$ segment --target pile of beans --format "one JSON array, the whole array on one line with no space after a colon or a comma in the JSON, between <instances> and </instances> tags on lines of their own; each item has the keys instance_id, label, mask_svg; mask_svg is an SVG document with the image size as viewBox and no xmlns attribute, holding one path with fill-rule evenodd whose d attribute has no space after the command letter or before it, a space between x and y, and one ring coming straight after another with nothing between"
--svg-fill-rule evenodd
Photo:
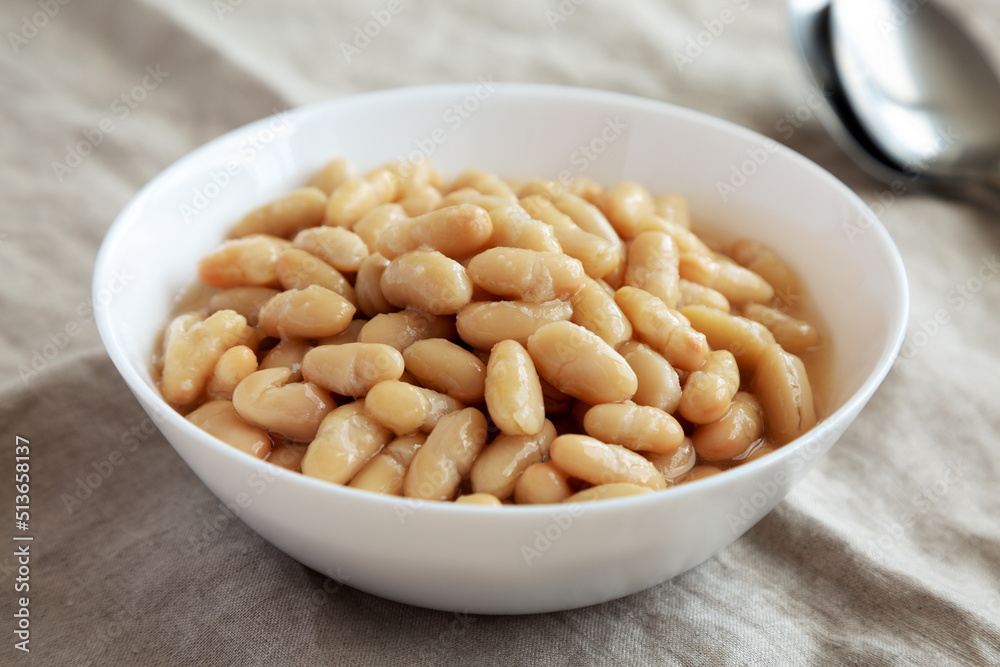
<instances>
[{"instance_id":1,"label":"pile of beans","mask_svg":"<svg viewBox=\"0 0 1000 667\"><path fill-rule=\"evenodd\" d=\"M815 327L793 315L803 296L793 271L764 244L742 239L721 251L691 232L685 200L677 195L654 196L638 183L622 182L605 189L589 179L512 181L472 168L448 183L427 162L388 164L361 176L349 159L331 161L305 186L249 213L229 231L228 239L197 265L202 289L168 325L157 366L163 397L193 423L240 450L318 479L386 494L492 505L594 500L644 493L704 477L765 454L815 426L818 417L802 356L821 342Z\"/></svg>"}]
</instances>

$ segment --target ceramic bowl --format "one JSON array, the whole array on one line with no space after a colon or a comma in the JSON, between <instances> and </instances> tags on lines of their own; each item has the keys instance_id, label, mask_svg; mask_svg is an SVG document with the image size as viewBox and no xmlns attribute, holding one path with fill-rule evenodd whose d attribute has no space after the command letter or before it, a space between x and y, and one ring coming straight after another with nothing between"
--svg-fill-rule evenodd
<instances>
[{"instance_id":1,"label":"ceramic bowl","mask_svg":"<svg viewBox=\"0 0 1000 667\"><path fill-rule=\"evenodd\" d=\"M568 609L621 597L665 581L705 561L753 526L799 482L853 421L887 373L901 344L909 306L902 260L884 228L854 193L814 163L762 136L719 119L660 102L595 90L482 82L467 84L405 88L346 97L275 114L218 138L176 162L142 189L112 224L97 258L93 285L97 325L109 354L133 393L178 453L211 491L258 534L301 563L357 589L413 605L469 613L526 613ZM195 279L197 260L220 243L226 229L249 210L301 184L322 164L336 156L350 156L366 169L390 160L429 157L446 176L473 165L508 176L564 177L583 174L607 185L625 178L643 183L652 191L684 194L697 222L729 236L750 236L771 245L796 268L825 321L834 360L827 382L825 418L814 430L771 454L724 473L657 493L596 503L493 508L409 500L358 491L292 473L239 452L187 422L162 400L151 374L150 361L176 294Z\"/></svg>"}]
</instances>

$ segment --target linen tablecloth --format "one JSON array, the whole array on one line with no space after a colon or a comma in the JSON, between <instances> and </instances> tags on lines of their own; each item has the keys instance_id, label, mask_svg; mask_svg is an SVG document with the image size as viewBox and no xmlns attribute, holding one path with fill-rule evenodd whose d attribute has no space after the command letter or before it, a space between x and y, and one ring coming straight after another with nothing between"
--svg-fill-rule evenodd
<instances>
[{"instance_id":1,"label":"linen tablecloth","mask_svg":"<svg viewBox=\"0 0 1000 667\"><path fill-rule=\"evenodd\" d=\"M802 75L786 29L785 7L775 0L586 0L422 3L401 0L341 3L246 0L15 0L0 5L0 148L0 309L0 392L2 517L0 568L0 664L9 665L513 665L517 664L818 665L1000 665L1000 264L1000 225L995 216L971 206L894 191L866 176L840 152L815 118L816 97ZM664 100L719 116L770 136L818 162L872 203L900 248L910 276L912 315L901 358L864 412L830 453L781 505L733 545L683 576L627 598L580 610L523 617L466 616L419 609L370 596L311 571L275 549L226 512L153 427L108 360L93 323L89 276L101 238L120 208L154 175L201 143L276 110L367 90L477 78L597 87ZM992 2L950 3L997 63L1000 59L1000 8ZM30 542L15 540L15 458L26 440L30 456ZM25 543L31 546L27 576L19 567Z\"/></svg>"}]
</instances>

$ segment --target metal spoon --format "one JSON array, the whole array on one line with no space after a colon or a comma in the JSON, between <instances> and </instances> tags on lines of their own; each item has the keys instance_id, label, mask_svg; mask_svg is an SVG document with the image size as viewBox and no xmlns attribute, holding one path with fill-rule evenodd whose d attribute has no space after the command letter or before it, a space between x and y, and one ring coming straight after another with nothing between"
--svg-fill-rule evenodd
<instances>
[{"instance_id":1,"label":"metal spoon","mask_svg":"<svg viewBox=\"0 0 1000 667\"><path fill-rule=\"evenodd\" d=\"M809 73L829 104L819 113L821 121L853 159L868 172L888 184L903 180L905 187L974 200L1000 209L1000 81L970 39L949 17L927 0L788 0L792 29Z\"/></svg>"}]
</instances>

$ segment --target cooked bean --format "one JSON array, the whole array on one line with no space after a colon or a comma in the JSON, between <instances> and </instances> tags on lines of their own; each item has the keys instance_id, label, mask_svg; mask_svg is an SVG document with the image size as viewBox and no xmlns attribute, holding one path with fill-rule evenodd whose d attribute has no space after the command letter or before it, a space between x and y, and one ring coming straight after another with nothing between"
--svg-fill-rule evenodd
<instances>
[{"instance_id":1,"label":"cooked bean","mask_svg":"<svg viewBox=\"0 0 1000 667\"><path fill-rule=\"evenodd\" d=\"M628 251L627 269L624 276L624 284L644 290L660 298L670 308L677 308L680 297L678 262L679 258L673 238L664 232L646 231L636 236Z\"/></svg>"},{"instance_id":2,"label":"cooked bean","mask_svg":"<svg viewBox=\"0 0 1000 667\"><path fill-rule=\"evenodd\" d=\"M278 342L264 357L260 363L260 369L283 367L291 369L292 373L289 378L289 382L297 382L302 380L302 364L303 358L313 347L308 341L297 339L286 339Z\"/></svg>"},{"instance_id":3,"label":"cooked bean","mask_svg":"<svg viewBox=\"0 0 1000 667\"><path fill-rule=\"evenodd\" d=\"M638 183L623 181L607 189L604 193L601 209L620 237L624 239L631 239L638 236L637 222L644 217L653 213L654 209L653 197L647 189Z\"/></svg>"},{"instance_id":4,"label":"cooked bean","mask_svg":"<svg viewBox=\"0 0 1000 667\"><path fill-rule=\"evenodd\" d=\"M764 429L762 410L759 402L753 395L746 392L738 392L725 415L717 421L699 426L690 437L701 461L718 462L730 460L745 452L763 438Z\"/></svg>"},{"instance_id":5,"label":"cooked bean","mask_svg":"<svg viewBox=\"0 0 1000 667\"><path fill-rule=\"evenodd\" d=\"M338 345L357 342L361 330L367 322L367 320L361 319L354 319L348 325L345 330L337 334L317 339L317 345Z\"/></svg>"},{"instance_id":6,"label":"cooked bean","mask_svg":"<svg viewBox=\"0 0 1000 667\"><path fill-rule=\"evenodd\" d=\"M722 472L720 468L710 465L697 465L692 468L684 477L678 480L678 483L685 483L695 481L716 475Z\"/></svg>"},{"instance_id":7,"label":"cooked bean","mask_svg":"<svg viewBox=\"0 0 1000 667\"><path fill-rule=\"evenodd\" d=\"M312 177L309 184L323 191L326 195L330 195L335 189L345 181L356 176L358 172L356 164L352 160L345 158L337 158L327 163L318 171Z\"/></svg>"},{"instance_id":8,"label":"cooked bean","mask_svg":"<svg viewBox=\"0 0 1000 667\"><path fill-rule=\"evenodd\" d=\"M301 473L301 462L308 447L308 443L298 443L282 440L280 440L272 446L271 452L267 459L268 462L296 473Z\"/></svg>"},{"instance_id":9,"label":"cooked bean","mask_svg":"<svg viewBox=\"0 0 1000 667\"><path fill-rule=\"evenodd\" d=\"M533 218L518 205L506 203L489 211L489 215L494 229L488 245L496 247L521 248L543 252L562 253L562 249L552 228L545 224Z\"/></svg>"},{"instance_id":10,"label":"cooked bean","mask_svg":"<svg viewBox=\"0 0 1000 667\"><path fill-rule=\"evenodd\" d=\"M588 436L572 434L558 436L552 443L550 451L551 462L568 475L594 485L627 482L658 490L665 488L665 481L654 465L640 455L621 446L609 444Z\"/></svg>"},{"instance_id":11,"label":"cooked bean","mask_svg":"<svg viewBox=\"0 0 1000 667\"><path fill-rule=\"evenodd\" d=\"M484 401L487 366L473 354L456 344L440 338L434 338L414 342L403 351L405 367L423 386L446 394L466 404L477 404Z\"/></svg>"},{"instance_id":12,"label":"cooked bean","mask_svg":"<svg viewBox=\"0 0 1000 667\"><path fill-rule=\"evenodd\" d=\"M257 359L253 350L245 345L237 345L230 348L223 353L215 365L212 374L207 383L206 394L211 399L218 399L231 400L234 389L248 375L257 370Z\"/></svg>"},{"instance_id":13,"label":"cooked bean","mask_svg":"<svg viewBox=\"0 0 1000 667\"><path fill-rule=\"evenodd\" d=\"M537 433L530 435L499 435L480 453L471 470L470 477L472 491L489 493L502 500L509 498L514 492L515 485L520 475L530 466L541 461L548 456L550 445L557 435L555 427L550 421L545 420L543 426Z\"/></svg>"},{"instance_id":14,"label":"cooked bean","mask_svg":"<svg viewBox=\"0 0 1000 667\"><path fill-rule=\"evenodd\" d=\"M544 462L533 464L527 467L521 475L517 477L514 490L514 497L517 504L547 504L560 503L573 494L566 474L552 463Z\"/></svg>"},{"instance_id":15,"label":"cooked bean","mask_svg":"<svg viewBox=\"0 0 1000 667\"><path fill-rule=\"evenodd\" d=\"M637 375L637 389L631 400L636 404L652 407L670 413L676 411L681 399L682 391L678 374L666 359L651 347L638 341L631 340L618 345L617 350Z\"/></svg>"},{"instance_id":16,"label":"cooked bean","mask_svg":"<svg viewBox=\"0 0 1000 667\"><path fill-rule=\"evenodd\" d=\"M680 297L678 307L681 308L691 305L701 305L716 308L725 312L730 312L731 307L726 297L716 290L684 279L679 279L679 286Z\"/></svg>"},{"instance_id":17,"label":"cooked bean","mask_svg":"<svg viewBox=\"0 0 1000 667\"><path fill-rule=\"evenodd\" d=\"M743 312L744 317L765 325L773 335L776 341L787 351L793 354L801 354L815 348L819 345L819 336L817 330L809 323L764 305L753 303L749 303L744 307Z\"/></svg>"},{"instance_id":18,"label":"cooked bean","mask_svg":"<svg viewBox=\"0 0 1000 667\"><path fill-rule=\"evenodd\" d=\"M623 257L617 263L613 269L601 277L601 281L613 290L619 289L625 285L624 280L625 274L627 270L627 264Z\"/></svg>"},{"instance_id":19,"label":"cooked bean","mask_svg":"<svg viewBox=\"0 0 1000 667\"><path fill-rule=\"evenodd\" d=\"M492 234L492 224L489 214L478 206L464 204L438 209L421 216L397 222L387 228L379 235L376 245L376 250L390 260L406 252L422 249L436 250L453 259L459 259L477 253L487 245Z\"/></svg>"},{"instance_id":20,"label":"cooked bean","mask_svg":"<svg viewBox=\"0 0 1000 667\"><path fill-rule=\"evenodd\" d=\"M251 425L240 419L230 400L213 400L203 404L198 408L187 415L186 419L203 430L241 451L262 459L267 458L272 449L272 441L266 431Z\"/></svg>"},{"instance_id":21,"label":"cooked bean","mask_svg":"<svg viewBox=\"0 0 1000 667\"><path fill-rule=\"evenodd\" d=\"M684 430L673 416L656 408L628 403L608 403L591 407L586 413L583 420L583 427L587 434L604 442L623 446L629 449L643 452L648 451L663 453L674 451L684 440Z\"/></svg>"},{"instance_id":22,"label":"cooked bean","mask_svg":"<svg viewBox=\"0 0 1000 667\"><path fill-rule=\"evenodd\" d=\"M304 289L312 285L317 285L338 294L354 304L358 298L350 282L336 269L314 255L298 248L290 248L279 255L275 268L282 286L286 289Z\"/></svg>"},{"instance_id":23,"label":"cooked bean","mask_svg":"<svg viewBox=\"0 0 1000 667\"><path fill-rule=\"evenodd\" d=\"M416 159L408 159L386 164L386 168L396 174L402 187L430 185L439 189L443 183L440 175L434 168L429 159L424 156L420 156Z\"/></svg>"},{"instance_id":24,"label":"cooked bean","mask_svg":"<svg viewBox=\"0 0 1000 667\"><path fill-rule=\"evenodd\" d=\"M367 410L371 417L397 435L406 435L420 431L429 432L446 415L462 409L464 405L450 396L428 389L397 380L386 380L375 385L367 392L366 401Z\"/></svg>"},{"instance_id":25,"label":"cooked bean","mask_svg":"<svg viewBox=\"0 0 1000 667\"><path fill-rule=\"evenodd\" d=\"M584 269L591 278L600 278L613 269L621 257L620 239L609 239L600 235L580 229L570 216L556 208L550 199L539 194L534 194L521 199L521 204L531 216L551 226L554 234L563 252L583 263ZM582 204L577 206L581 211L585 210ZM605 231L602 225L596 224Z\"/></svg>"},{"instance_id":26,"label":"cooked bean","mask_svg":"<svg viewBox=\"0 0 1000 667\"><path fill-rule=\"evenodd\" d=\"M259 327L253 326L248 326L240 340L240 344L245 346L253 350L255 354L258 354L261 343L266 339L270 338L259 329Z\"/></svg>"},{"instance_id":27,"label":"cooked bean","mask_svg":"<svg viewBox=\"0 0 1000 667\"><path fill-rule=\"evenodd\" d=\"M504 177L503 180L512 191L519 197L520 195L518 194L524 186L527 181L527 179L515 177Z\"/></svg>"},{"instance_id":28,"label":"cooked bean","mask_svg":"<svg viewBox=\"0 0 1000 667\"><path fill-rule=\"evenodd\" d=\"M379 284L384 298L390 303L399 307L412 307L436 315L454 314L470 302L472 295L472 282L461 264L437 251L410 251L394 258L382 273Z\"/></svg>"},{"instance_id":29,"label":"cooked bean","mask_svg":"<svg viewBox=\"0 0 1000 667\"><path fill-rule=\"evenodd\" d=\"M538 303L559 299L568 299L581 287L585 274L579 261L560 253L544 252L516 248L499 247L486 250L472 258L468 265L468 274L475 283L492 294L517 300Z\"/></svg>"},{"instance_id":30,"label":"cooked bean","mask_svg":"<svg viewBox=\"0 0 1000 667\"><path fill-rule=\"evenodd\" d=\"M612 225L596 206L575 195L565 192L554 200L555 207L571 218L576 225L584 231L600 236L612 244L620 252L624 249L624 244Z\"/></svg>"},{"instance_id":31,"label":"cooked bean","mask_svg":"<svg viewBox=\"0 0 1000 667\"><path fill-rule=\"evenodd\" d=\"M374 207L394 200L398 184L397 177L386 170L362 178L352 177L343 182L330 194L325 211L325 225L349 228Z\"/></svg>"},{"instance_id":32,"label":"cooked bean","mask_svg":"<svg viewBox=\"0 0 1000 667\"><path fill-rule=\"evenodd\" d=\"M636 392L637 382L635 373L622 357L610 346L595 334L580 326L567 321L561 321L548 324L538 329L528 340L527 349L540 375L562 392L591 404L620 401L630 398Z\"/></svg>"},{"instance_id":33,"label":"cooked bean","mask_svg":"<svg viewBox=\"0 0 1000 667\"><path fill-rule=\"evenodd\" d=\"M347 229L340 227L316 227L300 231L293 240L293 247L303 250L317 257L340 272L351 273L356 272L362 261L369 253L368 246L361 236Z\"/></svg>"},{"instance_id":34,"label":"cooked bean","mask_svg":"<svg viewBox=\"0 0 1000 667\"><path fill-rule=\"evenodd\" d=\"M364 401L356 401L336 408L324 418L301 463L302 474L337 484L347 484L392 438L391 433L379 425L366 414Z\"/></svg>"},{"instance_id":35,"label":"cooked bean","mask_svg":"<svg viewBox=\"0 0 1000 667\"><path fill-rule=\"evenodd\" d=\"M254 234L267 234L278 237L289 238L301 230L319 225L323 222L328 195L316 187L307 187L295 190L249 213L238 223L230 229L227 236L231 239L239 238Z\"/></svg>"},{"instance_id":36,"label":"cooked bean","mask_svg":"<svg viewBox=\"0 0 1000 667\"><path fill-rule=\"evenodd\" d=\"M478 169L467 169L457 176L450 186L452 190L470 187L484 194L511 200L516 200L516 195L504 181L494 174Z\"/></svg>"},{"instance_id":37,"label":"cooked bean","mask_svg":"<svg viewBox=\"0 0 1000 667\"><path fill-rule=\"evenodd\" d=\"M740 387L740 373L735 357L727 350L717 350L710 353L702 366L690 374L685 382L678 410L685 419L695 424L706 424L720 420L729 408L732 399Z\"/></svg>"},{"instance_id":38,"label":"cooked bean","mask_svg":"<svg viewBox=\"0 0 1000 667\"><path fill-rule=\"evenodd\" d=\"M567 228L554 228L553 233L564 253L580 261L587 275L595 279L602 278L617 267L622 262L622 253L619 248L600 236L585 231L577 227Z\"/></svg>"},{"instance_id":39,"label":"cooked bean","mask_svg":"<svg viewBox=\"0 0 1000 667\"><path fill-rule=\"evenodd\" d=\"M361 238L369 250L375 248L378 237L382 231L396 222L407 219L408 215L403 207L397 203L385 203L372 208L353 225L352 231Z\"/></svg>"},{"instance_id":40,"label":"cooked bean","mask_svg":"<svg viewBox=\"0 0 1000 667\"><path fill-rule=\"evenodd\" d=\"M462 339L471 346L483 350L490 350L497 343L506 339L512 339L525 346L529 337L545 324L568 319L572 314L572 305L563 301L554 301L540 304L516 301L496 301L494 302L473 302L458 312L456 320L457 330Z\"/></svg>"},{"instance_id":41,"label":"cooked bean","mask_svg":"<svg viewBox=\"0 0 1000 667\"><path fill-rule=\"evenodd\" d=\"M401 192L404 185L404 180L398 163L394 165L390 163L386 163L376 167L364 174L363 178L384 191L384 195L387 201L393 201L399 198Z\"/></svg>"},{"instance_id":42,"label":"cooked bean","mask_svg":"<svg viewBox=\"0 0 1000 667\"><path fill-rule=\"evenodd\" d=\"M545 411L542 390L537 373L531 358L523 346L512 340L505 340L496 344L491 351L485 381L485 401L490 417L503 434L517 436L539 433L545 422Z\"/></svg>"},{"instance_id":43,"label":"cooked bean","mask_svg":"<svg viewBox=\"0 0 1000 667\"><path fill-rule=\"evenodd\" d=\"M403 372L399 379L402 382L416 386L420 386L420 383L404 368Z\"/></svg>"},{"instance_id":44,"label":"cooked bean","mask_svg":"<svg viewBox=\"0 0 1000 667\"><path fill-rule=\"evenodd\" d=\"M483 413L474 408L465 408L442 418L430 433L425 443L419 449L411 462L404 481L404 496L432 500L451 500L457 495L460 485L469 473L476 458L486 444L487 424Z\"/></svg>"},{"instance_id":45,"label":"cooked bean","mask_svg":"<svg viewBox=\"0 0 1000 667\"><path fill-rule=\"evenodd\" d=\"M259 317L259 326L266 335L284 338L318 338L337 334L347 328L356 310L353 304L338 293L317 285L311 285L303 289L291 289L277 295L268 301L261 309Z\"/></svg>"},{"instance_id":46,"label":"cooked bean","mask_svg":"<svg viewBox=\"0 0 1000 667\"><path fill-rule=\"evenodd\" d=\"M427 213L437 208L442 202L443 198L440 192L432 185L422 185L420 186L409 186L403 189L402 196L398 199L398 203L405 211L407 216L413 217Z\"/></svg>"},{"instance_id":47,"label":"cooked bean","mask_svg":"<svg viewBox=\"0 0 1000 667\"><path fill-rule=\"evenodd\" d=\"M378 253L372 253L363 260L357 274L355 282L356 299L359 310L368 317L374 317L379 314L392 312L398 309L387 301L382 292L380 283L382 275L390 262Z\"/></svg>"},{"instance_id":48,"label":"cooked bean","mask_svg":"<svg viewBox=\"0 0 1000 667\"><path fill-rule=\"evenodd\" d=\"M367 343L383 343L402 351L418 340L433 338L451 339L455 337L455 319L448 316L434 316L420 311L408 309L401 311L376 315L363 326L358 336L358 342Z\"/></svg>"},{"instance_id":49,"label":"cooked bean","mask_svg":"<svg viewBox=\"0 0 1000 667\"><path fill-rule=\"evenodd\" d=\"M614 301L613 294L592 278L586 276L581 287L571 298L573 310L571 321L597 334L600 338L613 347L631 338L633 332L631 324Z\"/></svg>"},{"instance_id":50,"label":"cooked bean","mask_svg":"<svg viewBox=\"0 0 1000 667\"><path fill-rule=\"evenodd\" d=\"M691 226L688 206L686 200L683 196L676 194L667 194L654 197L653 202L653 213L657 216L665 220L670 223L675 224L685 229L690 230Z\"/></svg>"},{"instance_id":51,"label":"cooked bean","mask_svg":"<svg viewBox=\"0 0 1000 667\"><path fill-rule=\"evenodd\" d=\"M566 185L566 191L583 199L590 203L597 205L603 196L604 192L603 187L591 178L579 175L570 178Z\"/></svg>"},{"instance_id":52,"label":"cooked bean","mask_svg":"<svg viewBox=\"0 0 1000 667\"><path fill-rule=\"evenodd\" d=\"M742 372L752 372L764 347L775 342L773 335L761 324L745 318L733 315L714 308L696 305L683 307L680 312L690 321L692 326L705 335L710 346L714 349L727 349L733 354Z\"/></svg>"},{"instance_id":53,"label":"cooked bean","mask_svg":"<svg viewBox=\"0 0 1000 667\"><path fill-rule=\"evenodd\" d=\"M763 277L774 289L776 296L785 303L791 306L797 304L801 297L801 291L795 271L769 247L759 242L744 239L738 241L732 246L731 255L740 264Z\"/></svg>"},{"instance_id":54,"label":"cooked bean","mask_svg":"<svg viewBox=\"0 0 1000 667\"><path fill-rule=\"evenodd\" d=\"M651 493L654 490L646 486L625 482L615 483L603 484L591 487L573 494L563 502L570 503L586 502L610 499Z\"/></svg>"},{"instance_id":55,"label":"cooked bean","mask_svg":"<svg viewBox=\"0 0 1000 667\"><path fill-rule=\"evenodd\" d=\"M798 437L813 427L817 422L812 390L804 365L799 358L785 351L776 343L763 348L756 365L754 390L762 406L767 437L777 444L782 445Z\"/></svg>"},{"instance_id":56,"label":"cooked bean","mask_svg":"<svg viewBox=\"0 0 1000 667\"><path fill-rule=\"evenodd\" d=\"M416 452L426 440L426 434L413 434L395 438L356 473L350 481L349 486L383 494L401 496L403 492L403 483L406 472Z\"/></svg>"},{"instance_id":57,"label":"cooked bean","mask_svg":"<svg viewBox=\"0 0 1000 667\"><path fill-rule=\"evenodd\" d=\"M693 328L684 315L668 307L661 299L641 289L625 286L615 293L615 301L630 321L636 335L658 352L675 367L687 371L694 371L704 362L709 350L705 335Z\"/></svg>"},{"instance_id":58,"label":"cooked bean","mask_svg":"<svg viewBox=\"0 0 1000 667\"><path fill-rule=\"evenodd\" d=\"M690 229L656 215L650 215L639 220L637 224L637 231L660 231L665 232L673 238L681 255L688 254L704 255L710 257L714 256L713 251L695 234Z\"/></svg>"},{"instance_id":59,"label":"cooked bean","mask_svg":"<svg viewBox=\"0 0 1000 667\"><path fill-rule=\"evenodd\" d=\"M267 287L234 287L223 290L211 296L209 303L209 307L213 312L221 310L232 310L244 316L250 326L256 326L260 307L272 297L278 294L278 290Z\"/></svg>"},{"instance_id":60,"label":"cooked bean","mask_svg":"<svg viewBox=\"0 0 1000 667\"><path fill-rule=\"evenodd\" d=\"M740 304L750 301L767 302L774 296L774 290L761 276L739 265L727 260L718 260L706 255L686 253L681 255L679 262L679 270L681 278L713 288L723 294L731 303Z\"/></svg>"},{"instance_id":61,"label":"cooked bean","mask_svg":"<svg viewBox=\"0 0 1000 667\"><path fill-rule=\"evenodd\" d=\"M654 465L664 478L667 483L674 483L685 475L695 465L697 458L691 438L684 438L683 442L675 451L666 453L644 452L643 455Z\"/></svg>"},{"instance_id":62,"label":"cooked bean","mask_svg":"<svg viewBox=\"0 0 1000 667\"><path fill-rule=\"evenodd\" d=\"M366 395L373 386L383 381L399 379L404 369L403 358L399 351L389 345L356 342L339 345L325 345L314 348L306 354L302 361L302 373L306 380L334 393L357 398Z\"/></svg>"},{"instance_id":63,"label":"cooked bean","mask_svg":"<svg viewBox=\"0 0 1000 667\"><path fill-rule=\"evenodd\" d=\"M289 241L260 233L241 238L225 241L216 250L202 258L198 264L198 276L208 286L221 288L243 286L259 286L274 287L279 284L276 268L277 259L281 252L291 246Z\"/></svg>"},{"instance_id":64,"label":"cooked bean","mask_svg":"<svg viewBox=\"0 0 1000 667\"><path fill-rule=\"evenodd\" d=\"M309 441L314 438L321 421L336 405L327 392L314 384L289 382L292 373L291 369L280 367L257 371L246 378L236 387L233 396L233 404L242 419L251 424L292 440Z\"/></svg>"},{"instance_id":65,"label":"cooked bean","mask_svg":"<svg viewBox=\"0 0 1000 667\"><path fill-rule=\"evenodd\" d=\"M532 178L521 183L520 187L514 189L519 198L524 198L537 195L549 200L553 199L567 190L561 182L540 178Z\"/></svg>"},{"instance_id":66,"label":"cooked bean","mask_svg":"<svg viewBox=\"0 0 1000 667\"><path fill-rule=\"evenodd\" d=\"M441 208L466 204L475 205L489 212L499 207L509 205L513 202L508 198L484 194L474 188L468 187L454 190L445 195L441 203Z\"/></svg>"},{"instance_id":67,"label":"cooked bean","mask_svg":"<svg viewBox=\"0 0 1000 667\"><path fill-rule=\"evenodd\" d=\"M474 493L472 494L462 495L455 499L456 503L498 507L502 506L502 502L497 497L487 493Z\"/></svg>"},{"instance_id":68,"label":"cooked bean","mask_svg":"<svg viewBox=\"0 0 1000 667\"><path fill-rule=\"evenodd\" d=\"M240 343L248 330L245 317L231 310L221 310L208 317L197 313L187 313L174 318L168 326L164 340L164 352L161 388L164 398L170 403L179 406L189 405L199 400L219 360L228 349Z\"/></svg>"},{"instance_id":69,"label":"cooked bean","mask_svg":"<svg viewBox=\"0 0 1000 667\"><path fill-rule=\"evenodd\" d=\"M796 275L768 246L739 239L726 257L693 233L687 203L680 195L654 196L640 183L622 181L605 190L590 178L508 179L471 168L447 184L426 159L383 164L359 177L352 161L329 162L303 187L252 211L233 227L229 239L199 263L202 290L183 297L191 312L172 321L164 337L161 388L179 409L209 401L190 414L217 430L231 425L241 447L281 466L342 484L394 495L480 504L576 502L643 493L704 477L762 455L807 430L817 419L805 368L795 355L820 344L815 327L785 312L802 297ZM501 432L487 447L487 426ZM337 409L339 395L356 399Z\"/></svg>"},{"instance_id":70,"label":"cooked bean","mask_svg":"<svg viewBox=\"0 0 1000 667\"><path fill-rule=\"evenodd\" d=\"M570 216L556 208L552 200L560 195L561 191L552 197L545 196L541 194L532 194L524 196L520 199L520 204L530 216L554 228L579 229L576 224Z\"/></svg>"}]
</instances>

